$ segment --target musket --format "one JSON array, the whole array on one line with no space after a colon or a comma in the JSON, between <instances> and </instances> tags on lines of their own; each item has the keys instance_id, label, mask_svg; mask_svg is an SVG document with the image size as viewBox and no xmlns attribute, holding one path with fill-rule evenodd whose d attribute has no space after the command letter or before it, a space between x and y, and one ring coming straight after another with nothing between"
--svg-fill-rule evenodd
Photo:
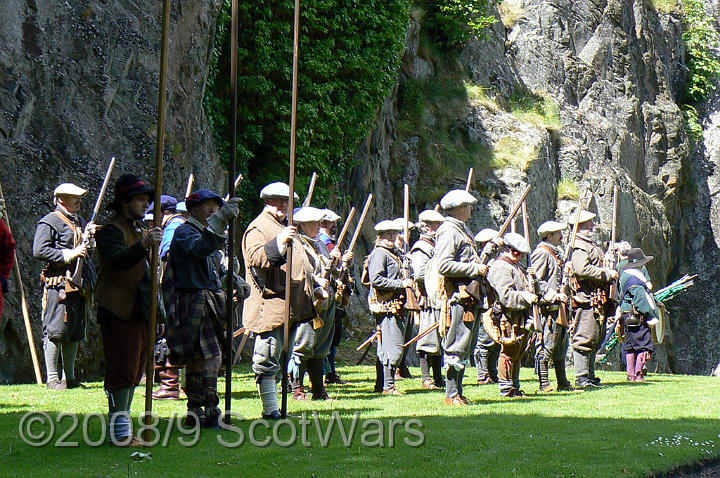
<instances>
[{"instance_id":1,"label":"musket","mask_svg":"<svg viewBox=\"0 0 720 478\"><path fill-rule=\"evenodd\" d=\"M356 363L357 366L363 361L371 349L370 345L377 340L377 341L381 342L381 333L380 326L377 326L377 330L366 340L359 346L356 349L356 351L360 351L365 347L367 347L363 353L360 358Z\"/></svg>"},{"instance_id":2,"label":"musket","mask_svg":"<svg viewBox=\"0 0 720 478\"><path fill-rule=\"evenodd\" d=\"M506 233L509 227L523 203L527 197L532 187L533 186L529 184L519 199L502 225L495 238L502 237ZM490 254L483 254L480 259L482 264L485 264L490 258Z\"/></svg>"},{"instance_id":3,"label":"musket","mask_svg":"<svg viewBox=\"0 0 720 478\"><path fill-rule=\"evenodd\" d=\"M368 196L362 212L360 218L356 227L349 246L348 251L354 250L355 245L359 237L361 230L369 209L371 203L373 198L373 194L369 194Z\"/></svg>"},{"instance_id":4,"label":"musket","mask_svg":"<svg viewBox=\"0 0 720 478\"><path fill-rule=\"evenodd\" d=\"M233 190L227 194L224 200L227 202L230 198L232 194L234 196L235 191L244 178L243 174L241 173L239 174L238 174L233 184Z\"/></svg>"},{"instance_id":5,"label":"musket","mask_svg":"<svg viewBox=\"0 0 720 478\"><path fill-rule=\"evenodd\" d=\"M86 225L85 229L82 236L82 244L87 246L90 240L90 236L88 230L88 226L95 223L95 220L100 209L117 159L113 156L107 169L106 174L95 204L90 220ZM83 288L83 278L84 258L78 256L75 269L69 281L77 288Z\"/></svg>"},{"instance_id":6,"label":"musket","mask_svg":"<svg viewBox=\"0 0 720 478\"><path fill-rule=\"evenodd\" d=\"M302 205L302 207L306 207L310 206L314 191L316 182L319 175L315 172L312 173L311 181L309 186L308 193Z\"/></svg>"},{"instance_id":7,"label":"musket","mask_svg":"<svg viewBox=\"0 0 720 478\"><path fill-rule=\"evenodd\" d=\"M14 267L13 268L21 300L21 308L24 321L25 329L37 384L42 386L43 382L34 339L31 320L22 278L17 257L17 249L13 254ZM6 209L4 218L9 231L10 229L9 214ZM1 183L0 185L0 199L5 199Z\"/></svg>"},{"instance_id":8,"label":"musket","mask_svg":"<svg viewBox=\"0 0 720 478\"><path fill-rule=\"evenodd\" d=\"M192 193L194 184L194 174L190 173L187 184L185 198L187 198Z\"/></svg>"},{"instance_id":9,"label":"musket","mask_svg":"<svg viewBox=\"0 0 720 478\"><path fill-rule=\"evenodd\" d=\"M342 250L341 245L345 238L349 229L352 220L356 212L356 208L353 206L348 214L348 215L339 235L336 242L336 247L341 248L338 250Z\"/></svg>"},{"instance_id":10,"label":"musket","mask_svg":"<svg viewBox=\"0 0 720 478\"><path fill-rule=\"evenodd\" d=\"M611 231L611 238L608 247L609 259L606 254L606 262L605 267L611 268L615 268L617 259L615 248L617 228L618 202L618 189L617 185L613 185L613 192L612 216ZM619 299L618 281L614 280L611 284L609 293L609 297L617 303Z\"/></svg>"},{"instance_id":11,"label":"musket","mask_svg":"<svg viewBox=\"0 0 720 478\"><path fill-rule=\"evenodd\" d=\"M410 236L409 231L409 187L406 183L404 186L404 219L403 242L403 251L402 266L404 278L412 278L411 270L408 257ZM405 301L404 308L407 310L416 312L421 310L415 289L417 287L405 287Z\"/></svg>"},{"instance_id":12,"label":"musket","mask_svg":"<svg viewBox=\"0 0 720 478\"><path fill-rule=\"evenodd\" d=\"M468 174L465 191L469 193L470 191L471 185L473 178L474 172L474 168L470 168Z\"/></svg>"},{"instance_id":13,"label":"musket","mask_svg":"<svg viewBox=\"0 0 720 478\"><path fill-rule=\"evenodd\" d=\"M437 321L421 332L416 336L412 339L404 344L403 343L403 347L407 347L428 335L439 328L441 321Z\"/></svg>"},{"instance_id":14,"label":"musket","mask_svg":"<svg viewBox=\"0 0 720 478\"><path fill-rule=\"evenodd\" d=\"M570 239L560 266L562 267L562 278L558 290L570 297L569 283L570 277L570 263L575 245L577 235L579 218L583 207L583 202L584 196L579 196L576 208L575 220ZM567 305L561 304L559 308L559 312L557 321L560 326L569 327L569 317L572 313L571 306L572 301L570 299Z\"/></svg>"},{"instance_id":15,"label":"musket","mask_svg":"<svg viewBox=\"0 0 720 478\"><path fill-rule=\"evenodd\" d=\"M528 266L527 271L528 291L539 296L537 276L536 278L535 271L530 266L530 256L527 254L527 262ZM533 327L540 336L542 341L543 330L540 311L538 303L536 302L531 307L532 311ZM526 201L523 201L522 206L522 214L524 233L526 239L529 245L530 243L529 218L528 215Z\"/></svg>"}]
</instances>

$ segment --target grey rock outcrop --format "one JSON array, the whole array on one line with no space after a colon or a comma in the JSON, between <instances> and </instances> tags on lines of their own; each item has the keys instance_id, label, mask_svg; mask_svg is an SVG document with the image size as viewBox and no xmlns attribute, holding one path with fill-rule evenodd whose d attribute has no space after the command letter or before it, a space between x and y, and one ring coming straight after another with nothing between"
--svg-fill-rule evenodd
<instances>
[{"instance_id":1,"label":"grey rock outcrop","mask_svg":"<svg viewBox=\"0 0 720 478\"><path fill-rule=\"evenodd\" d=\"M658 13L647 0L578 1L506 0L516 19L511 25L495 24L485 39L470 41L460 54L456 80L483 89L481 95L468 91L463 110L453 118L453 127L462 129L468 144L484 146L469 161L456 161L451 178L429 175L421 159L418 171L415 158L428 140L429 117L437 123L437 108L426 114L414 133L393 128L404 115L401 100L396 89L380 113L372 138L360 150L361 163L354 177L363 179L352 184L359 197L368 190L376 192L377 220L399 214L398 188L383 189L376 184L399 184L411 176L416 184L435 184L438 191L461 186L467 166L483 171L473 185L480 202L469 225L474 229L501 224L514 200L528 183L534 186L529 198L531 242L538 241L534 229L543 221L554 218L566 219L575 202L558 198L558 184L569 184L591 192L589 208L598 213L597 239L609 240L614 185L619 187L618 236L656 256L649 269L654 283L660 286L686 272L698 271L698 262L678 254L684 243L713 242L703 259L716 264L717 247L709 230L701 239L689 233L688 226L698 222L710 223L709 199L705 197L704 206L688 207L691 171L697 169L678 103L686 72L680 15ZM399 83L401 88L410 80L438 81L439 60L417 45L422 34L421 15L412 20ZM712 343L701 334L690 341L667 337L652 365L654 370L703 373L706 365L690 364L675 357L689 354L689 346L709 349ZM556 124L523 113L517 102L529 98L557 104ZM674 330L687 316L681 305L690 295L671 303ZM433 206L438 197L412 197L416 211ZM705 323L717 328L720 315L708 310ZM373 171L383 171L380 175L368 178ZM697 193L702 204L704 192Z\"/></svg>"},{"instance_id":2,"label":"grey rock outcrop","mask_svg":"<svg viewBox=\"0 0 720 478\"><path fill-rule=\"evenodd\" d=\"M9 205L11 225L18 244L19 258L33 318L34 336L41 354L41 342L39 273L42 265L31 256L35 222L52 208L52 191L59 182L73 181L91 190L87 203L92 203L100 187L110 156L117 156L116 179L122 172L132 172L152 179L154 168L159 74L161 2L130 2L122 0L77 2L55 0L5 0L0 3L0 151L0 176ZM222 1L181 0L172 2L169 63L164 190L181 195L189 173L194 171L198 185L219 186L221 170L202 105L216 23ZM33 377L14 280L3 319L8 322L0 335L0 381L30 381ZM94 323L80 353L79 368L86 374L96 373L101 366L100 341ZM86 217L93 204L84 204Z\"/></svg>"}]
</instances>

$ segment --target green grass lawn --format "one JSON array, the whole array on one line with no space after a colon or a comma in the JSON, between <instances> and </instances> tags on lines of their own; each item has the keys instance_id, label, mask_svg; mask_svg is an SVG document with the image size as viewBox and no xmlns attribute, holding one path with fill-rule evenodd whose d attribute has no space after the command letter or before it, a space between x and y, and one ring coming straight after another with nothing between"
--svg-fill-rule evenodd
<instances>
[{"instance_id":1,"label":"green grass lawn","mask_svg":"<svg viewBox=\"0 0 720 478\"><path fill-rule=\"evenodd\" d=\"M183 447L178 440L184 437L175 426L171 427L167 445L139 451L151 454L151 459L137 461L129 456L139 449L124 449L104 444L94 447L83 442L83 420L91 413L106 413L106 402L101 383L90 383L88 389L54 392L31 385L0 386L0 476L128 476L320 476L477 476L567 476L588 477L641 476L720 455L720 384L716 378L662 375L651 375L647 384L627 384L622 373L600 372L608 387L590 392L570 392L532 395L537 385L530 369L523 369L523 386L531 395L521 399L501 399L497 386L472 386L475 369L467 371L465 394L475 405L459 408L445 407L443 391L422 391L418 379L404 380L397 385L406 395L388 398L372 392L373 367L346 367L340 371L350 384L328 388L336 402L289 402L289 412L295 414L307 413L305 444L299 419L293 419L298 442L284 447L274 443L261 447L248 442L252 426L259 441L273 433L252 420L260 416L261 407L248 366L236 368L232 408L246 419L235 424L244 433L245 442L237 448L224 447L217 441L238 442L239 433L227 430L204 430L196 446ZM23 442L19 429L20 420L28 411L45 411L57 422L53 441L44 447L32 447ZM321 431L326 434L333 411L339 413L348 434L354 417L359 414L355 432L346 448L337 421L326 445L322 446L313 414L316 410ZM169 417L183 415L186 401L154 402L154 409L162 418L159 431L165 436ZM71 427L71 418L57 416L61 411L79 414L79 428L64 440L80 442L77 447L56 447L55 442ZM98 418L88 420L89 439L97 440L102 431ZM291 441L291 426L286 423L276 430L279 440ZM142 387L137 389L133 410L136 415L143 411Z\"/></svg>"}]
</instances>

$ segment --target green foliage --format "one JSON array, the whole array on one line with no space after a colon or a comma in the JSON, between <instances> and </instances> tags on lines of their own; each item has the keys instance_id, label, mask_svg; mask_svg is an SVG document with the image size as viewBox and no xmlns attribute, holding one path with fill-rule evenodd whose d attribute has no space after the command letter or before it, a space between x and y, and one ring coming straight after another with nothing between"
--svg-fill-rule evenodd
<instances>
[{"instance_id":1,"label":"green foliage","mask_svg":"<svg viewBox=\"0 0 720 478\"><path fill-rule=\"evenodd\" d=\"M569 200L577 200L580 196L580 189L576 181L572 179L566 178L560 181L557 186L557 197L560 201L562 199Z\"/></svg>"},{"instance_id":2,"label":"green foliage","mask_svg":"<svg viewBox=\"0 0 720 478\"><path fill-rule=\"evenodd\" d=\"M510 108L512 113L521 120L527 122L552 130L559 130L562 126L559 113L559 106L557 101L552 97L545 93L529 93L527 94L515 94L510 100Z\"/></svg>"},{"instance_id":3,"label":"green foliage","mask_svg":"<svg viewBox=\"0 0 720 478\"><path fill-rule=\"evenodd\" d=\"M703 129L697 110L692 106L688 104L681 105L686 129L693 143L698 144L703 141Z\"/></svg>"},{"instance_id":4,"label":"green foliage","mask_svg":"<svg viewBox=\"0 0 720 478\"><path fill-rule=\"evenodd\" d=\"M433 32L434 40L452 47L460 47L472 38L481 39L485 37L488 27L498 21L492 11L493 7L498 4L500 0L425 0L424 4L429 14L425 20L428 26Z\"/></svg>"},{"instance_id":5,"label":"green foliage","mask_svg":"<svg viewBox=\"0 0 720 478\"><path fill-rule=\"evenodd\" d=\"M404 46L410 0L373 0L348 2L337 0L309 0L301 5L297 149L297 191L306 190L312 170L320 175L316 191L319 204L328 199L330 189L347 177L353 153L371 128L378 109L396 81L398 65ZM252 217L258 189L270 181L287 181L290 150L291 94L293 47L293 2L289 0L259 0L251 2L239 2L237 145L238 170L250 179L241 186L241 194L253 200L245 202L241 220L246 222ZM230 61L229 29L231 0L225 0L219 23L205 103L221 157L230 158L230 129L229 125L230 91L229 77Z\"/></svg>"},{"instance_id":6,"label":"green foliage","mask_svg":"<svg viewBox=\"0 0 720 478\"><path fill-rule=\"evenodd\" d=\"M705 14L704 0L683 0L683 16L685 28L683 37L689 58L687 64L689 70L688 77L688 87L687 94L691 100L696 102L706 97L717 89L715 81L720 74L720 60L715 53L720 47L720 36L713 25L713 20Z\"/></svg>"}]
</instances>

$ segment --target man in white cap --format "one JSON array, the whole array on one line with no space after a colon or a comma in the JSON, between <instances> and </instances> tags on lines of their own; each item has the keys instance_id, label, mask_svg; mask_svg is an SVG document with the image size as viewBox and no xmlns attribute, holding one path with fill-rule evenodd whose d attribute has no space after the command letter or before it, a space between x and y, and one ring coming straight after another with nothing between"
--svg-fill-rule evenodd
<instances>
[{"instance_id":1,"label":"man in white cap","mask_svg":"<svg viewBox=\"0 0 720 478\"><path fill-rule=\"evenodd\" d=\"M537 335L535 362L539 377L539 387L541 391L549 392L555 389L549 381L549 362L552 357L557 384L557 390L574 390L566 376L565 361L568 346L567 333L567 328L558 322L559 308L564 307L568 300L568 296L558 290L562 281L562 260L563 252L561 244L563 232L568 225L554 221L547 221L540 225L537 231L541 241L530 256L530 265L535 271L541 293L540 304L543 332Z\"/></svg>"},{"instance_id":2,"label":"man in white cap","mask_svg":"<svg viewBox=\"0 0 720 478\"><path fill-rule=\"evenodd\" d=\"M262 211L248 226L241 241L246 271L246 280L251 286L251 294L244 304L243 315L243 324L246 329L256 334L253 355L253 369L263 405L262 417L266 419L281 419L278 401L276 379L279 375L281 355L284 349L286 262L288 245L292 244L290 343L294 343L294 334L298 322L312 320L316 315L313 303L313 285L312 281L313 267L298 236L296 226L286 226L289 191L288 184L277 182L264 186L259 196L266 202Z\"/></svg>"},{"instance_id":3,"label":"man in white cap","mask_svg":"<svg viewBox=\"0 0 720 478\"><path fill-rule=\"evenodd\" d=\"M481 385L493 384L498 382L498 362L500 351L500 347L499 343L495 342L485 329L482 323L478 329L478 336L474 352L475 363L478 375L478 384ZM498 231L490 228L483 228L474 238L479 250L486 250L489 255L488 266L491 266L494 261L498 246L492 241L498 239ZM481 308L482 314L491 307L496 299L493 287L486 287L486 292L485 303ZM487 283L487 279L482 282Z\"/></svg>"},{"instance_id":4,"label":"man in white cap","mask_svg":"<svg viewBox=\"0 0 720 478\"><path fill-rule=\"evenodd\" d=\"M573 300L576 305L574 309L573 335L571 341L576 380L575 387L582 389L601 386L600 379L595 376L595 357L605 335L606 319L614 314L614 307L609 298L610 284L620 276L616 270L603 267L604 251L592 241L596 214L582 210L579 216L577 234L571 260L577 287L573 292ZM572 226L577 215L574 211L569 217Z\"/></svg>"},{"instance_id":5,"label":"man in white cap","mask_svg":"<svg viewBox=\"0 0 720 478\"><path fill-rule=\"evenodd\" d=\"M481 279L487 275L488 267L482 264L473 239L473 235L465 223L471 218L473 206L477 201L473 196L464 190L451 190L441 200L441 206L446 212L445 220L438 229L436 238L435 257L442 283L441 292L440 334L443 338L441 344L444 351L444 366L446 370L446 393L445 404L450 405L470 405L469 401L463 394L463 376L471 354L476 344L479 324L479 310L483 301Z\"/></svg>"},{"instance_id":6,"label":"man in white cap","mask_svg":"<svg viewBox=\"0 0 720 478\"><path fill-rule=\"evenodd\" d=\"M396 240L401 228L398 221L385 220L375 224L375 230L378 234L375 247L367 259L367 273L370 286L368 297L369 307L375 318L380 336L377 341L376 390L382 384L382 393L388 395L401 395L395 386L395 374L404 354L403 342L405 337L406 317L404 306L405 287L412 287L414 283L410 278L402 279L402 261L399 252L396 248Z\"/></svg>"},{"instance_id":7,"label":"man in white cap","mask_svg":"<svg viewBox=\"0 0 720 478\"><path fill-rule=\"evenodd\" d=\"M309 374L312 390L312 400L330 400L324 385L324 361L331 349L335 324L335 278L339 277L341 256L338 248L331 252L323 241L314 239L318 236L321 222L325 214L323 210L308 206L298 209L293 217L299 228L299 236L308 257L313 266L313 281L315 308L317 315L312 321L302 323L298 326L289 365L294 400L307 400L303 384L305 372Z\"/></svg>"},{"instance_id":8,"label":"man in white cap","mask_svg":"<svg viewBox=\"0 0 720 478\"><path fill-rule=\"evenodd\" d=\"M436 211L430 209L420 213L418 217L419 221L417 225L420 230L420 239L412 246L411 253L412 266L414 273L414 278L421 294L421 310L419 314L419 332L425 331L436 323L439 317L439 310L434 308L425 286L425 275L427 264L433 257L435 253L435 238L437 230L445 219L443 215ZM422 387L426 389L438 389L444 387L444 379L442 371L442 349L440 345L440 337L437 329L416 342L416 348L419 359L422 377ZM432 369L432 376L429 374Z\"/></svg>"},{"instance_id":9,"label":"man in white cap","mask_svg":"<svg viewBox=\"0 0 720 478\"><path fill-rule=\"evenodd\" d=\"M505 233L504 240L505 245L500 255L493 263L488 274L488 280L498 295L498 302L495 306L498 318L494 318L494 322L499 325L501 344L498 379L501 395L508 397L517 397L526 395L521 389L519 378L522 358L528 339L528 334L524 327L530 317L532 305L538 301L538 296L528 290L527 276L520 263L530 251L530 247L526 239L518 233Z\"/></svg>"},{"instance_id":10,"label":"man in white cap","mask_svg":"<svg viewBox=\"0 0 720 478\"><path fill-rule=\"evenodd\" d=\"M93 264L88 260L83 266L84 278L82 288L70 281L78 266L78 260L88 257L88 243L82 241L87 222L79 215L83 197L88 191L70 183L63 183L54 190L55 210L45 216L38 222L33 247L33 253L36 258L48 262L41 277L44 286L43 305L43 345L45 356L48 389L60 390L82 386L75 377L74 368L79 342L84 338L89 310L91 291L94 286ZM95 234L95 225L91 224L88 228L89 238ZM62 357L63 373L58 370L58 363Z\"/></svg>"},{"instance_id":11,"label":"man in white cap","mask_svg":"<svg viewBox=\"0 0 720 478\"><path fill-rule=\"evenodd\" d=\"M343 305L347 303L352 290L351 277L349 270L345 269L341 275L342 286L336 290L335 315L335 326L330 350L325 361L325 384L346 384L337 372L335 364L335 360L337 348L342 338L343 326L343 320L345 316L345 311ZM318 240L322 241L331 253L336 247L337 222L341 217L330 209L324 209L324 214L320 226L320 231L318 236ZM339 266L347 268L347 264L344 260Z\"/></svg>"}]
</instances>

